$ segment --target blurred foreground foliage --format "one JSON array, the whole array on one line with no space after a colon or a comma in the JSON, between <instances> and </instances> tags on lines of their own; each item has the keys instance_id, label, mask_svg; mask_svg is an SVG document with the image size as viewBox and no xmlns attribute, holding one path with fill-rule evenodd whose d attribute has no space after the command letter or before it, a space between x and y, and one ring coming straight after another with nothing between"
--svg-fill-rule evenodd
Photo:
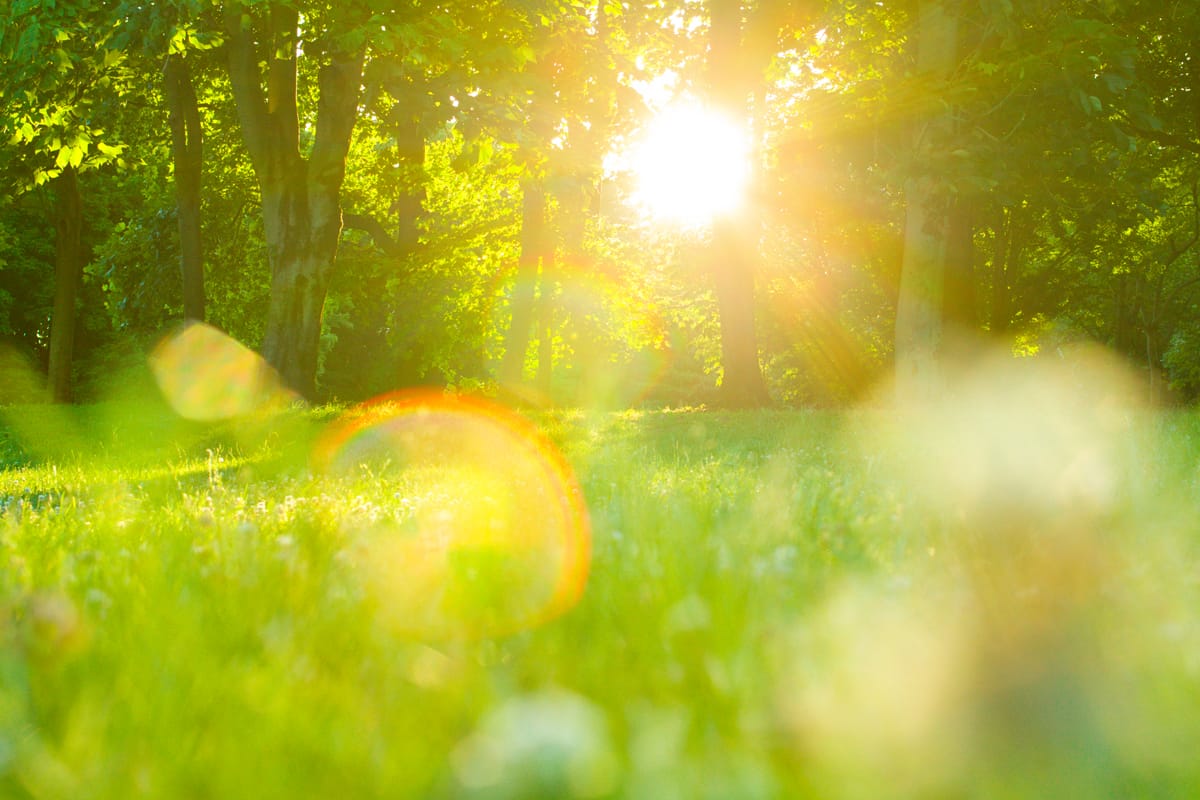
<instances>
[{"instance_id":1,"label":"blurred foreground foliage","mask_svg":"<svg viewBox=\"0 0 1200 800\"><path fill-rule=\"evenodd\" d=\"M428 498L421 481L366 468L333 479L309 466L310 446L339 412L330 408L203 425L180 422L156 404L4 408L0 457L0 794L6 797L630 797L1190 797L1199 791L1200 605L1197 474L1200 422L1194 414L1132 412L1013 378L1011 393L997 405L961 389L969 402L912 419L875 411L722 413L699 411L543 414L537 426L563 451L581 483L593 526L591 576L579 605L545 626L501 638L423 640L401 633L362 547L384 519L411 533ZM386 567L401 582L408 564Z\"/></svg>"}]
</instances>

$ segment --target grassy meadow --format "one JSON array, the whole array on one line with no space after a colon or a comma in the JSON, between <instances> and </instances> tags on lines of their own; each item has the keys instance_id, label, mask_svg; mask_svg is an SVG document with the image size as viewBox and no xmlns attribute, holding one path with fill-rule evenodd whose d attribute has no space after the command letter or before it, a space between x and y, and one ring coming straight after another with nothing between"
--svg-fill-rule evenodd
<instances>
[{"instance_id":1,"label":"grassy meadow","mask_svg":"<svg viewBox=\"0 0 1200 800\"><path fill-rule=\"evenodd\" d=\"M1143 412L1107 406L1092 393L1007 395L997 390L927 414L904 416L878 410L732 413L697 410L534 414L534 425L573 471L588 517L589 572L567 604L496 635L405 626L419 610L413 587L437 592L436 579L414 577L400 551L363 543L421 535L422 506L440 491L438 473L395 465L330 474L313 466L313 453L339 410L289 411L216 423L183 422L157 399L79 407L0 408L0 797L9 798L589 798L1190 797L1200 793L1200 483L1200 421L1192 413ZM522 595L537 563L536 543L510 559L501 529L453 590L488 584L463 614Z\"/></svg>"}]
</instances>

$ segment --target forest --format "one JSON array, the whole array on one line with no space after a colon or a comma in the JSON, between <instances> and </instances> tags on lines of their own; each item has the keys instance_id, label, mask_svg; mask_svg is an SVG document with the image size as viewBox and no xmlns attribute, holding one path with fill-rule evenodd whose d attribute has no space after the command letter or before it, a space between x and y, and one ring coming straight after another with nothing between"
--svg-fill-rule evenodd
<instances>
[{"instance_id":1,"label":"forest","mask_svg":"<svg viewBox=\"0 0 1200 800\"><path fill-rule=\"evenodd\" d=\"M1200 2L1168 0L0 0L0 799L57 800L346 798L724 800L913 800L933 798L1198 798L1200 780L1200 390Z\"/></svg>"},{"instance_id":2,"label":"forest","mask_svg":"<svg viewBox=\"0 0 1200 800\"><path fill-rule=\"evenodd\" d=\"M1200 392L1200 170L1200 68L1194 58L1200 11L1190 0L910 0L678 0L529 0L471 3L10 0L0 12L0 335L8 374L36 374L0 390L6 401L100 399L184 320L204 320L260 353L288 387L307 400L357 401L402 387L437 386L558 406L842 407L862 399L885 381L910 398L936 394L946 364L982 346L1037 359L1067 359L1073 344L1098 342L1132 364L1150 401L1189 402Z\"/></svg>"}]
</instances>

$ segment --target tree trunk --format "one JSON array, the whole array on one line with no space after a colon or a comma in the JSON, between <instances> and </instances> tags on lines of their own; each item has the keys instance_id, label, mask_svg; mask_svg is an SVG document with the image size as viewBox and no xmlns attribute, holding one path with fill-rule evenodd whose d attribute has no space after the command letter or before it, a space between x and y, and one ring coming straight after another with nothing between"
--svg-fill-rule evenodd
<instances>
[{"instance_id":1,"label":"tree trunk","mask_svg":"<svg viewBox=\"0 0 1200 800\"><path fill-rule=\"evenodd\" d=\"M975 209L973 200L960 195L955 200L948 219L947 242L942 313L945 327L942 349L944 363L954 366L967 364L977 357L981 330L978 302L978 283L975 265Z\"/></svg>"},{"instance_id":2,"label":"tree trunk","mask_svg":"<svg viewBox=\"0 0 1200 800\"><path fill-rule=\"evenodd\" d=\"M948 240L945 267L946 271L943 309L945 320L964 333L976 330L979 324L974 240L975 224L972 203L960 196L955 203L948 221Z\"/></svg>"},{"instance_id":3,"label":"tree trunk","mask_svg":"<svg viewBox=\"0 0 1200 800\"><path fill-rule=\"evenodd\" d=\"M929 210L935 190L929 177L909 180L904 187L907 203L903 262L896 318L895 347L897 401L903 404L926 402L937 396L941 388L940 360L943 329L942 316L944 266L946 255L945 218Z\"/></svg>"},{"instance_id":4,"label":"tree trunk","mask_svg":"<svg viewBox=\"0 0 1200 800\"><path fill-rule=\"evenodd\" d=\"M544 261L539 283L540 288L538 300L538 355L536 381L538 391L545 397L550 397L553 387L553 324L554 314L552 294L552 283L550 273L552 267L550 263Z\"/></svg>"},{"instance_id":5,"label":"tree trunk","mask_svg":"<svg viewBox=\"0 0 1200 800\"><path fill-rule=\"evenodd\" d=\"M755 408L769 405L769 399L759 363L755 321L753 267L756 260L757 238L748 235L743 219L717 221L714 225L712 241L712 271L717 302L721 336L722 372L719 401L725 408Z\"/></svg>"},{"instance_id":6,"label":"tree trunk","mask_svg":"<svg viewBox=\"0 0 1200 800\"><path fill-rule=\"evenodd\" d=\"M415 116L411 116L396 125L393 132L396 139L397 160L399 164L400 189L394 205L396 216L396 242L405 254L415 251L419 241L419 221L424 210L424 202L427 196L425 174L425 139L418 120Z\"/></svg>"},{"instance_id":7,"label":"tree trunk","mask_svg":"<svg viewBox=\"0 0 1200 800\"><path fill-rule=\"evenodd\" d=\"M53 182L56 196L56 247L55 298L51 323L48 374L48 389L53 403L67 403L72 399L71 375L77 315L77 300L81 283L83 262L81 238L82 226L82 201L75 169L67 166Z\"/></svg>"},{"instance_id":8,"label":"tree trunk","mask_svg":"<svg viewBox=\"0 0 1200 800\"><path fill-rule=\"evenodd\" d=\"M1111 324L1112 336L1111 344L1113 348L1122 353L1130 352L1129 343L1132 324L1132 315L1129 282L1129 272L1121 272L1113 276L1110 286L1112 292L1113 316Z\"/></svg>"},{"instance_id":9,"label":"tree trunk","mask_svg":"<svg viewBox=\"0 0 1200 800\"><path fill-rule=\"evenodd\" d=\"M718 398L722 406L733 408L753 408L770 404L758 357L754 301L754 269L757 263L759 224L757 209L743 208L713 222L711 264L721 329L722 375ZM735 120L744 122L748 116L747 99L751 89L750 80L755 77L748 68L742 41L742 9L740 0L709 0L710 26L709 71L713 97L718 108Z\"/></svg>"},{"instance_id":10,"label":"tree trunk","mask_svg":"<svg viewBox=\"0 0 1200 800\"><path fill-rule=\"evenodd\" d=\"M943 331L943 309L945 266L948 253L949 229L946 210L941 210L942 190L933 177L929 174L912 177L905 183L906 209L905 237L895 333L896 400L901 404L924 403L940 395L942 379L940 365ZM920 0L917 24L917 75L925 92L936 93L950 74L955 61L957 22L947 0ZM928 160L952 133L953 117L942 101L931 101L929 111L919 125L914 146L917 162Z\"/></svg>"},{"instance_id":11,"label":"tree trunk","mask_svg":"<svg viewBox=\"0 0 1200 800\"><path fill-rule=\"evenodd\" d=\"M516 283L511 302L511 319L505 342L505 351L500 370L500 382L510 387L517 387L523 382L525 361L533 319L539 264L546 249L546 198L543 188L532 180L522 183L523 190L521 244Z\"/></svg>"},{"instance_id":12,"label":"tree trunk","mask_svg":"<svg viewBox=\"0 0 1200 800\"><path fill-rule=\"evenodd\" d=\"M323 309L333 262L333 251L340 233L340 214L326 216L324 236L305 230L303 225L275 225L276 235L268 235L268 248L277 254L272 262L272 281L262 349L263 357L280 375L286 384L306 397L314 396ZM336 230L331 235L327 230L332 226ZM289 237L296 247L290 246Z\"/></svg>"},{"instance_id":13,"label":"tree trunk","mask_svg":"<svg viewBox=\"0 0 1200 800\"><path fill-rule=\"evenodd\" d=\"M164 70L164 95L167 102L172 139L178 224L180 239L180 261L183 292L183 310L185 319L203 321L205 316L205 301L201 214L202 149L203 145L201 120L188 59L174 55L167 58Z\"/></svg>"},{"instance_id":14,"label":"tree trunk","mask_svg":"<svg viewBox=\"0 0 1200 800\"><path fill-rule=\"evenodd\" d=\"M1150 405L1157 405L1161 400L1161 382L1158 374L1161 367L1161 354L1156 344L1156 332L1152 325L1147 325L1144 330L1147 367L1149 385L1148 386L1148 401Z\"/></svg>"},{"instance_id":15,"label":"tree trunk","mask_svg":"<svg viewBox=\"0 0 1200 800\"><path fill-rule=\"evenodd\" d=\"M260 187L265 236L272 281L262 354L288 386L308 398L314 397L323 308L342 227L340 196L362 80L364 52L327 52L317 73L318 99L311 152L307 158L301 156L297 96L298 11L281 3L268 6L267 32L256 41L246 6L234 2L226 5L228 67L243 134ZM265 94L260 60L267 63Z\"/></svg>"}]
</instances>

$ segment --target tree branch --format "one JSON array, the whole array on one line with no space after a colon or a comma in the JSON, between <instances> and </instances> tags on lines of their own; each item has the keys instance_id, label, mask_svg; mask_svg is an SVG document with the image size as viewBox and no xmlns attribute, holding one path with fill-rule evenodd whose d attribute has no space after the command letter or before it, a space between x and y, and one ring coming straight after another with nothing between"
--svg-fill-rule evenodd
<instances>
[{"instance_id":1,"label":"tree branch","mask_svg":"<svg viewBox=\"0 0 1200 800\"><path fill-rule=\"evenodd\" d=\"M1146 129L1127 121L1122 126L1128 134L1156 142L1163 145L1180 149L1200 156L1200 141L1165 131L1158 131Z\"/></svg>"},{"instance_id":2,"label":"tree branch","mask_svg":"<svg viewBox=\"0 0 1200 800\"><path fill-rule=\"evenodd\" d=\"M377 247L389 257L399 258L405 255L404 248L389 235L382 224L371 215L363 214L343 213L343 229L354 229L363 231L370 235Z\"/></svg>"},{"instance_id":3,"label":"tree branch","mask_svg":"<svg viewBox=\"0 0 1200 800\"><path fill-rule=\"evenodd\" d=\"M273 3L270 8L270 34L271 52L268 64L267 111L274 123L280 145L290 158L299 159L299 123L297 97L297 52L299 13L296 8L290 8L281 3Z\"/></svg>"},{"instance_id":4,"label":"tree branch","mask_svg":"<svg viewBox=\"0 0 1200 800\"><path fill-rule=\"evenodd\" d=\"M358 113L358 102L362 81L365 53L360 50L354 53L333 53L329 64L322 66L318 74L319 93L315 137L310 160L310 178L315 182L340 185L345 172L345 163Z\"/></svg>"},{"instance_id":5,"label":"tree branch","mask_svg":"<svg viewBox=\"0 0 1200 800\"><path fill-rule=\"evenodd\" d=\"M1177 260L1194 247L1200 240L1200 182L1193 180L1191 191L1193 214L1193 234L1182 246L1176 246L1173 241L1167 240L1171 247L1172 253L1165 264L1161 273L1155 298L1156 308L1160 304L1164 289L1167 272ZM1171 301L1175 298L1185 289L1200 281L1200 276L1183 281L1169 290L1167 302Z\"/></svg>"},{"instance_id":6,"label":"tree branch","mask_svg":"<svg viewBox=\"0 0 1200 800\"><path fill-rule=\"evenodd\" d=\"M261 84L262 76L259 68L256 49L251 27L247 22L250 13L242 3L230 2L225 5L226 51L229 76L243 135L253 166L261 178L265 173L270 152L268 130L269 119L267 105Z\"/></svg>"}]
</instances>

